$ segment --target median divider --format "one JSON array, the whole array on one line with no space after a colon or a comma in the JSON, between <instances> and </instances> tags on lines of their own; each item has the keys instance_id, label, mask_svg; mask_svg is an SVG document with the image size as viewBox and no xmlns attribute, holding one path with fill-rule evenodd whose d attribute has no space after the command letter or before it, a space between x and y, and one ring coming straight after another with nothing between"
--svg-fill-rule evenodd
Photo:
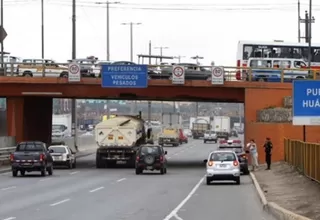
<instances>
[{"instance_id":1,"label":"median divider","mask_svg":"<svg viewBox=\"0 0 320 220\"><path fill-rule=\"evenodd\" d=\"M262 190L255 176L251 171L250 174L250 175L257 192L259 196L261 202L263 206L263 209L273 216L278 220L313 220L308 218L297 214L284 208L273 202L268 202L263 191Z\"/></svg>"}]
</instances>

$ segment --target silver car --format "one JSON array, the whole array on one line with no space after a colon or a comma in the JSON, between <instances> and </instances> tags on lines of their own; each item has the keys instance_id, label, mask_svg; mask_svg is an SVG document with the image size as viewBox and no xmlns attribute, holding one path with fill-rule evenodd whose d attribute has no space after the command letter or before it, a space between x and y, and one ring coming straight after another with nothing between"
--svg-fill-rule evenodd
<instances>
[{"instance_id":1,"label":"silver car","mask_svg":"<svg viewBox=\"0 0 320 220\"><path fill-rule=\"evenodd\" d=\"M69 169L76 168L76 160L75 153L73 153L69 147L64 145L53 145L49 147L50 153L53 159L53 162L54 166L60 165L65 166L67 166Z\"/></svg>"},{"instance_id":2,"label":"silver car","mask_svg":"<svg viewBox=\"0 0 320 220\"><path fill-rule=\"evenodd\" d=\"M208 159L204 160L206 164L206 181L207 185L210 185L212 181L235 181L237 185L240 185L240 164L237 156L235 152L228 150L224 151L214 151L210 153Z\"/></svg>"}]
</instances>

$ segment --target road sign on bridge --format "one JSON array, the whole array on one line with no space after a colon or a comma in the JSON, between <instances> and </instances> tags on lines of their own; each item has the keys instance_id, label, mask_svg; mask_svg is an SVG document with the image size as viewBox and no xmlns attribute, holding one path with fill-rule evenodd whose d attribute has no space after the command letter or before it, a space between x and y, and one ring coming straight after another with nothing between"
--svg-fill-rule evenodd
<instances>
[{"instance_id":1,"label":"road sign on bridge","mask_svg":"<svg viewBox=\"0 0 320 220\"><path fill-rule=\"evenodd\" d=\"M294 80L293 83L293 125L320 125L320 81L312 80Z\"/></svg>"},{"instance_id":2,"label":"road sign on bridge","mask_svg":"<svg viewBox=\"0 0 320 220\"><path fill-rule=\"evenodd\" d=\"M148 66L146 65L102 65L102 87L105 88L147 88L148 86Z\"/></svg>"}]
</instances>

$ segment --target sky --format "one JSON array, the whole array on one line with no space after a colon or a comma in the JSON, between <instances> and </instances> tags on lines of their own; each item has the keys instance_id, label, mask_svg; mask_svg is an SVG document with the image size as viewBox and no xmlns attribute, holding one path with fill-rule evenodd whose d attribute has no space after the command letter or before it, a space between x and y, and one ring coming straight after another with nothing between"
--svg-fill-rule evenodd
<instances>
[{"instance_id":1,"label":"sky","mask_svg":"<svg viewBox=\"0 0 320 220\"><path fill-rule=\"evenodd\" d=\"M290 42L297 42L297 0L271 0L267 1L257 0L199 0L195 1L187 0L119 0L122 4L110 5L110 59L114 61L125 60L130 60L130 31L129 26L120 25L124 22L142 22L140 26L134 26L133 32L134 54L148 54L148 44L151 39L152 47L169 47L163 50L163 55L174 56L185 56L180 60L184 62L195 62L189 58L198 55L205 58L199 62L207 66L213 61L218 65L235 66L238 40L272 41L277 40L282 40ZM41 58L41 0L4 0L4 26L8 35L4 42L5 51L9 52L13 55L24 58ZM71 4L72 0L44 0L45 58L52 59L61 62L71 59L72 43L72 22L71 18L72 12ZM95 4L96 0L77 0L77 58L83 58L93 55L102 60L106 60L106 9L104 5ZM317 18L320 18L320 4L314 1L313 14L317 22L313 26L313 42L320 38L320 29ZM302 17L308 8L308 1L301 0ZM152 48L152 54L159 56L160 50ZM137 56L134 56L134 61L137 62Z\"/></svg>"}]
</instances>

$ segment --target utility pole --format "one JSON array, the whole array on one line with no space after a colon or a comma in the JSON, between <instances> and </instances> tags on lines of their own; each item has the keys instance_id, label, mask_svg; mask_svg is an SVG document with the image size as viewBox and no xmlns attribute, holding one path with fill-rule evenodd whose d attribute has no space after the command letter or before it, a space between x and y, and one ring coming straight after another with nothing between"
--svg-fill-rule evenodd
<instances>
[{"instance_id":1,"label":"utility pole","mask_svg":"<svg viewBox=\"0 0 320 220\"><path fill-rule=\"evenodd\" d=\"M302 19L300 17L299 22L305 24L305 35L303 38L300 33L299 35L300 39L299 42L304 38L306 43L310 42L309 41L309 39L311 24L314 23L315 23L315 18L310 16L310 12L309 14L308 11L305 11L305 17L306 18ZM300 24L299 25L300 27Z\"/></svg>"},{"instance_id":2,"label":"utility pole","mask_svg":"<svg viewBox=\"0 0 320 220\"><path fill-rule=\"evenodd\" d=\"M151 65L151 61L152 49L152 43L150 39L149 44L149 65Z\"/></svg>"},{"instance_id":3,"label":"utility pole","mask_svg":"<svg viewBox=\"0 0 320 220\"><path fill-rule=\"evenodd\" d=\"M0 2L1 6L0 4L1 9L0 10L1 10L0 14L1 12L1 27L4 28L4 0L1 0L1 4ZM1 42L1 67L4 68L4 39L2 39Z\"/></svg>"},{"instance_id":4,"label":"utility pole","mask_svg":"<svg viewBox=\"0 0 320 220\"><path fill-rule=\"evenodd\" d=\"M162 62L163 50L164 49L169 49L169 47L165 47L161 46L159 47L154 47L154 49L160 49L160 62Z\"/></svg>"},{"instance_id":5,"label":"utility pole","mask_svg":"<svg viewBox=\"0 0 320 220\"><path fill-rule=\"evenodd\" d=\"M178 59L178 63L181 63L181 58L185 58L185 56L178 55L178 56L173 57L176 59Z\"/></svg>"},{"instance_id":6,"label":"utility pole","mask_svg":"<svg viewBox=\"0 0 320 220\"><path fill-rule=\"evenodd\" d=\"M42 59L44 59L44 0L41 0L41 49Z\"/></svg>"},{"instance_id":7,"label":"utility pole","mask_svg":"<svg viewBox=\"0 0 320 220\"><path fill-rule=\"evenodd\" d=\"M107 1L105 2L96 2L96 4L105 4L106 6L106 57L107 61L110 61L110 39L109 22L109 8L110 4L120 4L120 2L111 2Z\"/></svg>"},{"instance_id":8,"label":"utility pole","mask_svg":"<svg viewBox=\"0 0 320 220\"><path fill-rule=\"evenodd\" d=\"M133 25L141 25L141 23L136 23L130 22L128 23L121 23L121 25L129 25L130 27L130 61L133 62Z\"/></svg>"},{"instance_id":9,"label":"utility pole","mask_svg":"<svg viewBox=\"0 0 320 220\"><path fill-rule=\"evenodd\" d=\"M77 103L75 98L74 97L71 101L71 121L72 125L71 132L72 130L71 136L73 137L74 141L74 146L77 151L78 151L77 138ZM75 60L76 58L76 0L73 0L72 3L72 60Z\"/></svg>"},{"instance_id":10,"label":"utility pole","mask_svg":"<svg viewBox=\"0 0 320 220\"><path fill-rule=\"evenodd\" d=\"M301 40L301 24L300 9L300 0L298 0L298 41L300 44Z\"/></svg>"},{"instance_id":11,"label":"utility pole","mask_svg":"<svg viewBox=\"0 0 320 220\"><path fill-rule=\"evenodd\" d=\"M199 59L203 59L205 58L197 55L193 57L191 57L191 59L195 59L197 64L199 65L200 63L199 64Z\"/></svg>"}]
</instances>

